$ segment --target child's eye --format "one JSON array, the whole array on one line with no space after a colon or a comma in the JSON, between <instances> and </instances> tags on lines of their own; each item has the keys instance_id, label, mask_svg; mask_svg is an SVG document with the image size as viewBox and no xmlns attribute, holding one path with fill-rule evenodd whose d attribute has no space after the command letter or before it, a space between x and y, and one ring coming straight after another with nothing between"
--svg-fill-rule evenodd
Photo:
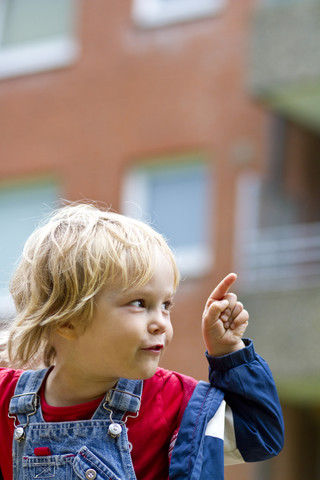
<instances>
[{"instance_id":1,"label":"child's eye","mask_svg":"<svg viewBox=\"0 0 320 480\"><path fill-rule=\"evenodd\" d=\"M145 308L145 301L141 299L136 299L138 300L134 300L130 302L130 305L140 308Z\"/></svg>"},{"instance_id":2,"label":"child's eye","mask_svg":"<svg viewBox=\"0 0 320 480\"><path fill-rule=\"evenodd\" d=\"M162 304L162 309L166 311L170 311L172 309L173 305L174 304L170 301L167 301Z\"/></svg>"}]
</instances>

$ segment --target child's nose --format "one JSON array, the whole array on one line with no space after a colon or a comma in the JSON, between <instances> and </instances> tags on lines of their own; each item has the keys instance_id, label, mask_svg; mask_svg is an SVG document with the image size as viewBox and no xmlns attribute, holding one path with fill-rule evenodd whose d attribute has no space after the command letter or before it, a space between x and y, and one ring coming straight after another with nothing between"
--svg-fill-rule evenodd
<instances>
[{"instance_id":1,"label":"child's nose","mask_svg":"<svg viewBox=\"0 0 320 480\"><path fill-rule=\"evenodd\" d=\"M162 309L158 309L160 310L154 310L151 314L149 323L148 328L150 333L155 334L163 333L166 331L168 323L170 320L167 318L165 318Z\"/></svg>"}]
</instances>

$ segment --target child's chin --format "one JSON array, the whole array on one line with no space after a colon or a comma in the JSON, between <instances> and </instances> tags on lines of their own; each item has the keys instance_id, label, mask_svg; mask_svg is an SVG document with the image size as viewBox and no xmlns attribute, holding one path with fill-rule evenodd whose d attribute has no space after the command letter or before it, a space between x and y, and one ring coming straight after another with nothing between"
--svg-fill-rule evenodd
<instances>
[{"instance_id":1,"label":"child's chin","mask_svg":"<svg viewBox=\"0 0 320 480\"><path fill-rule=\"evenodd\" d=\"M155 370L151 372L142 379L145 380L146 380L153 377L155 374L157 369L155 369Z\"/></svg>"},{"instance_id":2,"label":"child's chin","mask_svg":"<svg viewBox=\"0 0 320 480\"><path fill-rule=\"evenodd\" d=\"M141 372L141 376L133 378L131 379L140 380L146 380L154 376L158 367L157 365L156 367L148 369L143 372Z\"/></svg>"}]
</instances>

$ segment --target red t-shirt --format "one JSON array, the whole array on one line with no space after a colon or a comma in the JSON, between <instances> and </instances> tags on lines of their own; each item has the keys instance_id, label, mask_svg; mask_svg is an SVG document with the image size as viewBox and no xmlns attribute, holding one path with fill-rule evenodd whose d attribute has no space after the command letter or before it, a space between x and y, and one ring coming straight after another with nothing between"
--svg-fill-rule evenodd
<instances>
[{"instance_id":1,"label":"red t-shirt","mask_svg":"<svg viewBox=\"0 0 320 480\"><path fill-rule=\"evenodd\" d=\"M133 447L131 454L134 468L138 480L167 480L168 476L170 442L181 418L187 403L197 383L195 379L159 368L153 377L144 381L140 412L137 418L128 418L127 423L129 440ZM4 480L12 480L12 443L14 426L13 419L8 419L8 411L10 399L14 394L15 387L22 370L14 370L0 367L0 468ZM45 421L49 422L70 421L89 419L98 407L101 399L70 407L52 407L46 403L43 395L41 395L41 406Z\"/></svg>"}]
</instances>

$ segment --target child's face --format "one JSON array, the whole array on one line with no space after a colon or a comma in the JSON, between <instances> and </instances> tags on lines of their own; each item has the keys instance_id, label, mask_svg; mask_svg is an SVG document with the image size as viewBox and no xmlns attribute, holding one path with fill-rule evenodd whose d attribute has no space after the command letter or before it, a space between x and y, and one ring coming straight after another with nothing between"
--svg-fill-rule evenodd
<instances>
[{"instance_id":1,"label":"child's face","mask_svg":"<svg viewBox=\"0 0 320 480\"><path fill-rule=\"evenodd\" d=\"M164 351L172 339L173 331L170 316L174 291L174 276L173 269L168 259L161 255L154 275L148 283L141 287L128 289L124 292L115 289L105 288L97 295L95 311L92 321L84 333L74 340L73 355L77 362L76 369L80 368L85 375L93 380L111 382L121 377L132 379L143 379L150 378L155 372Z\"/></svg>"}]
</instances>

